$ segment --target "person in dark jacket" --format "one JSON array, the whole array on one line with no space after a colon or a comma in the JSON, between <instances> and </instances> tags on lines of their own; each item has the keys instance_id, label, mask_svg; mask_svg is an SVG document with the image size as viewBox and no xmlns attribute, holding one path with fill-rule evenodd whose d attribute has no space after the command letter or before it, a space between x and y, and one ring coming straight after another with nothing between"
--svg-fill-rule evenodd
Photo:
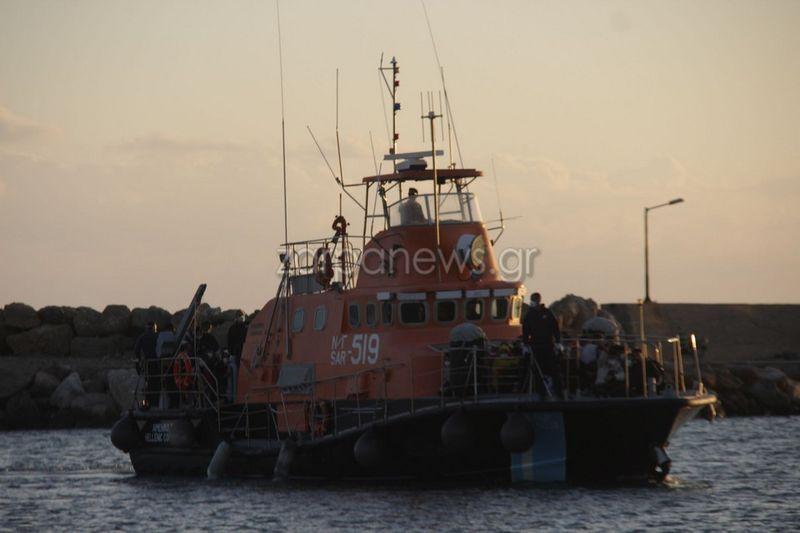
<instances>
[{"instance_id":1,"label":"person in dark jacket","mask_svg":"<svg viewBox=\"0 0 800 533\"><path fill-rule=\"evenodd\" d=\"M137 339L134 348L134 352L137 359L137 365L141 372L144 369L146 381L145 395L146 407L156 405L158 401L160 377L160 367L156 352L156 344L158 336L156 323L152 322L148 322L145 330Z\"/></svg>"},{"instance_id":2,"label":"person in dark jacket","mask_svg":"<svg viewBox=\"0 0 800 533\"><path fill-rule=\"evenodd\" d=\"M241 314L228 330L227 337L227 344L229 352L234 359L237 366L239 365L243 346L247 333L247 329L246 318L244 314Z\"/></svg>"},{"instance_id":3,"label":"person in dark jacket","mask_svg":"<svg viewBox=\"0 0 800 533\"><path fill-rule=\"evenodd\" d=\"M555 345L560 344L561 334L557 319L554 315L541 301L541 296L538 292L531 295L529 309L523 321L523 339L531 348L535 360L538 364L542 374L550 377L552 387L549 392L556 395L560 395L562 391L562 386L558 359L555 352ZM547 391L548 387L542 383L542 391Z\"/></svg>"}]
</instances>

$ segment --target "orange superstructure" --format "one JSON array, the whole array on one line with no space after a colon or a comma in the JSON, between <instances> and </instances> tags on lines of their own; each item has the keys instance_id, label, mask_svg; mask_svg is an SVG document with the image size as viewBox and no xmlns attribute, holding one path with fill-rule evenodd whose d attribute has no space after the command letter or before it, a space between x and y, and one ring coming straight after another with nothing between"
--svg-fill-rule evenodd
<instances>
[{"instance_id":1,"label":"orange superstructure","mask_svg":"<svg viewBox=\"0 0 800 533\"><path fill-rule=\"evenodd\" d=\"M409 201L408 196L385 208L385 229L366 240L360 255L340 245L336 280L326 286L318 282L324 266L286 264L285 283L289 293L269 301L251 323L242 356L237 401L243 402L277 401L275 386L281 373L310 371L315 382L370 369L392 367L405 369L394 372L388 380L389 399L434 396L440 392L441 346L447 345L453 326L466 321L479 326L489 338L514 341L521 334L520 317L523 289L520 283L502 280L490 235L480 216L476 199L461 182L481 175L476 171L451 170L438 175L438 187L452 183L452 192L436 194L418 194L413 199L421 208L423 219L403 221L402 210ZM322 385L316 395L320 400L345 399L357 395L368 401L386 393L365 377L364 381L336 391ZM363 183L396 184L414 180L420 186L434 187L432 170L409 170L387 175L365 178ZM346 242L347 235L341 231L328 240L314 241L316 258L332 255L331 244L337 236L339 245ZM355 270L353 284L348 283L347 267L350 263ZM435 201L439 202L439 243L437 237ZM308 243L293 243L291 247L295 251ZM359 255L358 261L341 257L350 254Z\"/></svg>"}]
</instances>

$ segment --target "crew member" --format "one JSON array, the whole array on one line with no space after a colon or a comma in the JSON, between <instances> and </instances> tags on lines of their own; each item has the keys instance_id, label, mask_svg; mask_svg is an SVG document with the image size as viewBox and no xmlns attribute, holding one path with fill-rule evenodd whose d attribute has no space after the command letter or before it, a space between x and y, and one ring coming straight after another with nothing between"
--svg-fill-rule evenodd
<instances>
[{"instance_id":1,"label":"crew member","mask_svg":"<svg viewBox=\"0 0 800 533\"><path fill-rule=\"evenodd\" d=\"M145 395L145 403L144 407L148 408L157 402L159 393L159 379L160 369L156 351L157 333L157 325L151 321L146 324L145 330L137 339L134 348L134 352L137 359L137 364L140 370L144 370L146 382Z\"/></svg>"},{"instance_id":2,"label":"crew member","mask_svg":"<svg viewBox=\"0 0 800 533\"><path fill-rule=\"evenodd\" d=\"M240 365L243 346L246 338L248 326L246 322L246 316L242 312L228 331L227 340L230 357L228 363L229 368L228 395L232 402L235 396L237 388L238 369Z\"/></svg>"},{"instance_id":3,"label":"crew member","mask_svg":"<svg viewBox=\"0 0 800 533\"><path fill-rule=\"evenodd\" d=\"M401 204L400 211L401 225L414 225L427 224L428 220L424 213L423 209L416 198L418 193L416 188L410 188L406 200Z\"/></svg>"},{"instance_id":4,"label":"crew member","mask_svg":"<svg viewBox=\"0 0 800 533\"><path fill-rule=\"evenodd\" d=\"M158 333L156 343L156 354L160 362L160 384L162 393L159 402L162 408L168 408L176 404L178 399L177 390L171 371L173 363L172 357L175 353L176 344L175 327L170 323L164 329Z\"/></svg>"},{"instance_id":5,"label":"crew member","mask_svg":"<svg viewBox=\"0 0 800 533\"><path fill-rule=\"evenodd\" d=\"M561 394L562 388L558 359L555 353L555 344L561 342L561 335L557 320L554 315L546 306L541 303L541 295L537 292L531 295L529 308L523 322L523 339L532 349L534 359L540 369L535 373L542 383L544 391L555 395ZM544 386L544 376L549 377L552 388Z\"/></svg>"}]
</instances>

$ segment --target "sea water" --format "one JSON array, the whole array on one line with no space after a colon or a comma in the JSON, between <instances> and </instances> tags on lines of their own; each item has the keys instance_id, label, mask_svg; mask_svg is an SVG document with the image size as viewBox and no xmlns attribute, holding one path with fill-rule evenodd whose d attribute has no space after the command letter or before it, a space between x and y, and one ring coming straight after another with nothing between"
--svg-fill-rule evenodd
<instances>
[{"instance_id":1,"label":"sea water","mask_svg":"<svg viewBox=\"0 0 800 533\"><path fill-rule=\"evenodd\" d=\"M109 430L25 431L0 433L0 530L129 531L214 530L317 531L500 530L630 530L634 529L681 530L797 530L800 526L800 417L725 418L712 424L697 420L683 427L668 448L674 462L670 481L662 485L613 486L475 486L379 485L300 483L278 484L262 479L212 481L184 478L137 478L127 456L110 446Z\"/></svg>"}]
</instances>

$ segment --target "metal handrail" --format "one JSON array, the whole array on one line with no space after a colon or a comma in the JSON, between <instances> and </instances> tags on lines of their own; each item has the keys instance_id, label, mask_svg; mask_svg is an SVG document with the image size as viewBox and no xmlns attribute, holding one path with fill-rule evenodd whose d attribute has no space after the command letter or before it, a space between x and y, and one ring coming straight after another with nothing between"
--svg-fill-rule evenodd
<instances>
[{"instance_id":1,"label":"metal handrail","mask_svg":"<svg viewBox=\"0 0 800 533\"><path fill-rule=\"evenodd\" d=\"M217 413L218 423L233 435L242 431L248 440L264 435L267 440L293 436L312 441L387 422L394 417L412 415L426 408L444 409L470 402L493 401L506 395L535 394L544 377L532 355L501 354L494 350L505 341L490 341L484 346L468 347L463 374L456 374L458 382L453 381L453 368L449 367L446 350L435 350L436 354L423 354L410 357L408 362L386 364L307 382L310 392L293 392L276 383L257 387L251 391L264 400L255 403L248 394L242 406L228 416L219 406L219 393L215 404L209 396L210 391L218 391L218 381L202 359L192 358L197 383L208 384L205 390L192 391ZM562 344L566 346L561 358L565 365L567 400L572 390L573 362L578 366L575 375L575 393L578 398L581 390L581 349L585 344L602 342L618 346L625 372L625 398L639 394L642 398L651 397L646 366L647 360L662 361L662 343L665 339L673 348L672 364L675 393L687 394L680 337L643 339L631 336L611 340L592 337L562 337ZM391 377L397 369L411 387L410 404L404 407L390 406L389 386ZM367 404L359 381L366 375L377 376L371 385L372 394ZM698 386L690 393L699 394L703 390L699 359L695 346L693 353ZM630 373L629 357L638 357L642 374ZM262 402L266 420L264 425L252 423L263 411L258 407ZM342 397L341 381L356 384L350 396L347 386ZM305 418L307 426L304 430L297 426L297 417ZM320 387L331 387L332 391L320 398ZM638 380L642 388L637 393L633 387ZM427 368L420 364L425 358L430 359ZM348 397L352 403L341 404Z\"/></svg>"}]
</instances>

